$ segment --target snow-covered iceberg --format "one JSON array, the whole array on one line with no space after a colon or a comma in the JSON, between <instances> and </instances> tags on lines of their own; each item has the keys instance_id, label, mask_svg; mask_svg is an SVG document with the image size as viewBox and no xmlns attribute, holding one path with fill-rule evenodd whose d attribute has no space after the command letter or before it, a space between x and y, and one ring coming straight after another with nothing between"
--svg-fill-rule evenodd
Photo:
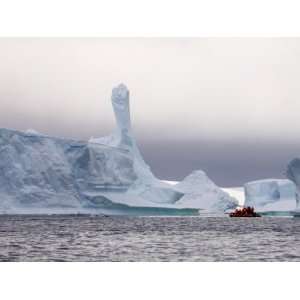
<instances>
[{"instance_id":1,"label":"snow-covered iceberg","mask_svg":"<svg viewBox=\"0 0 300 300\"><path fill-rule=\"evenodd\" d=\"M176 206L181 206L187 208L197 208L205 210L209 212L223 212L229 209L233 209L237 207L238 201L213 183L208 177L204 171L198 170L193 172L182 181L175 185L174 186L175 189L183 193L184 195L180 200L176 202Z\"/></svg>"},{"instance_id":2,"label":"snow-covered iceberg","mask_svg":"<svg viewBox=\"0 0 300 300\"><path fill-rule=\"evenodd\" d=\"M264 212L287 212L294 211L296 207L296 202L295 197L296 189L295 184L291 181L287 179L264 179L260 180L249 182L244 185L245 193L245 206L249 206L254 207L257 211Z\"/></svg>"},{"instance_id":3,"label":"snow-covered iceberg","mask_svg":"<svg viewBox=\"0 0 300 300\"><path fill-rule=\"evenodd\" d=\"M197 214L199 209L223 211L236 205L236 201L211 182L205 174L199 171L194 173L175 186L157 179L143 159L132 132L129 107L129 92L125 85L120 85L113 90L111 99L116 119L117 127L112 135L102 138L91 138L88 142L57 138L42 135L32 129L25 132L6 129L0 129L0 213L80 213L157 214Z\"/></svg>"}]
</instances>

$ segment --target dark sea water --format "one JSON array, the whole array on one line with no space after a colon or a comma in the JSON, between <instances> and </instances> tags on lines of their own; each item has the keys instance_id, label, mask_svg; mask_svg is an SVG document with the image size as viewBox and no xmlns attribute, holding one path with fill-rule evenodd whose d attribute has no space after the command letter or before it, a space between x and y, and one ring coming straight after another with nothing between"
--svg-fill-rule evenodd
<instances>
[{"instance_id":1,"label":"dark sea water","mask_svg":"<svg viewBox=\"0 0 300 300\"><path fill-rule=\"evenodd\" d=\"M248 218L206 217L131 217L53 216L0 216L0 261L7 261L147 261L300 261L300 218L284 218L276 217Z\"/></svg>"}]
</instances>

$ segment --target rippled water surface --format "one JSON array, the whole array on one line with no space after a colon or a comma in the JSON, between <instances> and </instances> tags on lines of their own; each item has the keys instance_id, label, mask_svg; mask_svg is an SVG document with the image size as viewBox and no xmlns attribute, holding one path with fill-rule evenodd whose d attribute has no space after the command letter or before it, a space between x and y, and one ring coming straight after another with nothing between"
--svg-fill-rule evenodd
<instances>
[{"instance_id":1,"label":"rippled water surface","mask_svg":"<svg viewBox=\"0 0 300 300\"><path fill-rule=\"evenodd\" d=\"M192 217L102 217L80 216L0 216L0 261L7 261L300 261L300 218L272 218L268 217L243 219L234 218Z\"/></svg>"}]
</instances>

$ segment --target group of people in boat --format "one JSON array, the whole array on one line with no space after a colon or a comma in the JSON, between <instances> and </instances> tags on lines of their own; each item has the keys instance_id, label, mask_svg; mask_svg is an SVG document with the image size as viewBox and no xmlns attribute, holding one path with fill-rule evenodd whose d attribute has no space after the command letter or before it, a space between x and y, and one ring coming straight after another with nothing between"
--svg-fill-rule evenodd
<instances>
[{"instance_id":1,"label":"group of people in boat","mask_svg":"<svg viewBox=\"0 0 300 300\"><path fill-rule=\"evenodd\" d=\"M255 212L253 207L244 207L242 208L237 208L234 212L230 213L230 217L260 217L260 215Z\"/></svg>"}]
</instances>

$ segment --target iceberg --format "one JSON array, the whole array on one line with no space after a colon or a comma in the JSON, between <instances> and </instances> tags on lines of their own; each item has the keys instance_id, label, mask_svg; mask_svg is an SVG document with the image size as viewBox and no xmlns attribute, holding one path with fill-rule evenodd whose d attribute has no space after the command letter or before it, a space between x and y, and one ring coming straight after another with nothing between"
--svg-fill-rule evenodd
<instances>
[{"instance_id":1,"label":"iceberg","mask_svg":"<svg viewBox=\"0 0 300 300\"><path fill-rule=\"evenodd\" d=\"M200 170L196 170L188 176L174 186L175 189L183 193L184 195L181 199L176 202L176 206L181 206L187 208L198 208L204 210L208 212L224 212L224 211L236 208L239 202L233 197L213 183L209 178L204 171Z\"/></svg>"},{"instance_id":2,"label":"iceberg","mask_svg":"<svg viewBox=\"0 0 300 300\"><path fill-rule=\"evenodd\" d=\"M23 213L33 214L38 213L87 213L120 214L197 214L198 210L187 208L178 208L171 204L153 201L161 192L161 186L149 185L148 197L143 197L144 189L139 192L129 192L138 179L138 175L135 171L133 157L128 151L120 148L94 143L49 137L37 135L29 135L25 132L6 129L0 129L0 213L8 213L12 214ZM175 190L168 200L177 195L182 195Z\"/></svg>"},{"instance_id":3,"label":"iceberg","mask_svg":"<svg viewBox=\"0 0 300 300\"><path fill-rule=\"evenodd\" d=\"M295 194L296 198L296 212L299 213L300 213L300 159L298 158L294 158L294 159L290 161L287 167L286 174L287 178L291 180L295 184L296 188Z\"/></svg>"},{"instance_id":4,"label":"iceberg","mask_svg":"<svg viewBox=\"0 0 300 300\"><path fill-rule=\"evenodd\" d=\"M295 184L291 181L287 179L264 179L260 180L249 182L244 185L245 193L245 206L249 206L254 207L257 211L262 212L289 212L295 210L296 206L296 202L295 197L296 189Z\"/></svg>"},{"instance_id":5,"label":"iceberg","mask_svg":"<svg viewBox=\"0 0 300 300\"><path fill-rule=\"evenodd\" d=\"M82 202L85 193L91 191L111 190L118 191L126 189L136 178L132 166L132 162L125 152L119 149L77 141L39 136L6 129L0 129L0 189L1 209L7 211L29 210L33 208L63 208L76 210L85 206L89 202Z\"/></svg>"},{"instance_id":6,"label":"iceberg","mask_svg":"<svg viewBox=\"0 0 300 300\"><path fill-rule=\"evenodd\" d=\"M151 171L150 167L145 162L139 150L131 128L131 122L129 104L129 91L124 84L121 84L112 90L112 96L111 100L116 120L117 127L115 131L112 135L105 137L93 139L89 139L91 143L102 144L126 150L132 159L134 172L137 176L136 182L132 185L127 193L139 196L144 199L149 201L161 203L173 203L180 199L183 195L183 194L175 190L169 185L156 178Z\"/></svg>"},{"instance_id":7,"label":"iceberg","mask_svg":"<svg viewBox=\"0 0 300 300\"><path fill-rule=\"evenodd\" d=\"M244 188L243 186L240 186L236 187L228 187L224 188L223 186L222 190L224 191L234 198L238 201L238 206L244 206L245 200L245 193Z\"/></svg>"},{"instance_id":8,"label":"iceberg","mask_svg":"<svg viewBox=\"0 0 300 300\"><path fill-rule=\"evenodd\" d=\"M111 99L117 125L115 131L110 136L99 138L92 138L88 141L81 141L51 137L39 133L31 129L24 132L7 129L0 129L0 213L86 213L155 215L160 214L198 214L199 209L211 211L223 211L229 208L234 208L237 204L236 200L218 187L201 171L196 171L176 185L165 182L155 177L141 155L132 131L131 125L129 103L129 92L126 86L122 84L113 89Z\"/></svg>"}]
</instances>

